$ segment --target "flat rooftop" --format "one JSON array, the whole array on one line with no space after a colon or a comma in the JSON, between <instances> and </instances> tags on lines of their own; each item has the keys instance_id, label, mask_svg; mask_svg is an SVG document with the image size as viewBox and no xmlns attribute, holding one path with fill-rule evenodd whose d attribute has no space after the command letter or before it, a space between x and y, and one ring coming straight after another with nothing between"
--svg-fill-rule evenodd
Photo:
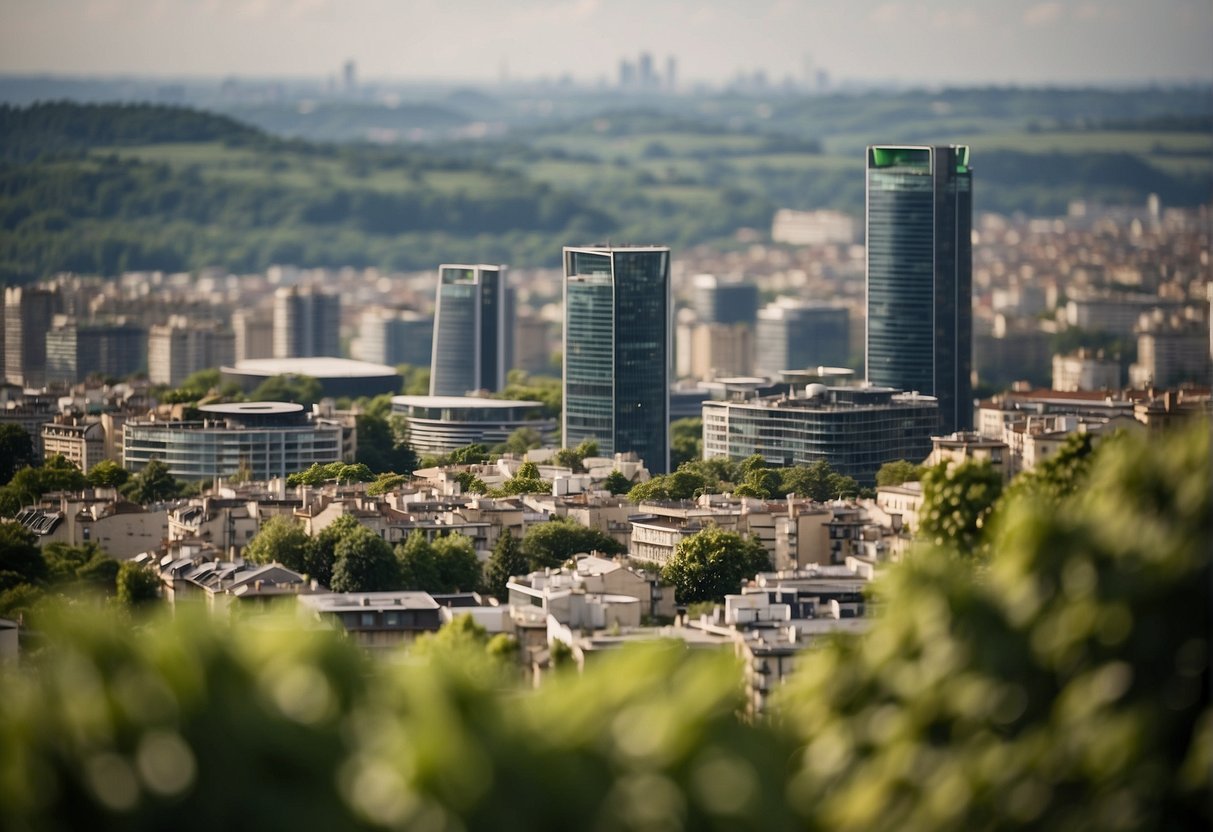
<instances>
[{"instance_id":1,"label":"flat rooftop","mask_svg":"<svg viewBox=\"0 0 1213 832\"><path fill-rule=\"evenodd\" d=\"M484 398L468 396L399 395L392 397L392 404L411 407L418 407L436 409L461 409L466 408L489 409L502 409L522 407L541 407L543 403L536 401Z\"/></svg>"},{"instance_id":2,"label":"flat rooftop","mask_svg":"<svg viewBox=\"0 0 1213 832\"><path fill-rule=\"evenodd\" d=\"M391 366L336 357L305 357L301 358L280 358L248 359L236 362L235 366L222 368L222 372L248 375L272 377L278 375L305 375L320 379L355 377L381 377L398 375L397 370Z\"/></svg>"}]
</instances>

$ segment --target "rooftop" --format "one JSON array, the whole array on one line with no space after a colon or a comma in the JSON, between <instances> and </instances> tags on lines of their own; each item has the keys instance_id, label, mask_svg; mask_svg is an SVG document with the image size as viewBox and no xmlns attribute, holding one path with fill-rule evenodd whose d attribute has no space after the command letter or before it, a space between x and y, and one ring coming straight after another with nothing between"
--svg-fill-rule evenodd
<instances>
[{"instance_id":1,"label":"rooftop","mask_svg":"<svg viewBox=\"0 0 1213 832\"><path fill-rule=\"evenodd\" d=\"M239 361L232 367L223 367L222 372L264 376L287 375L306 375L319 379L353 377L377 377L398 375L396 369L391 366L336 357L305 357L303 358L278 358L248 359Z\"/></svg>"},{"instance_id":2,"label":"rooftop","mask_svg":"<svg viewBox=\"0 0 1213 832\"><path fill-rule=\"evenodd\" d=\"M296 413L304 410L301 404L286 402L238 402L236 403L229 403L205 405L198 408L201 412L226 416L231 415L277 414Z\"/></svg>"},{"instance_id":3,"label":"rooftop","mask_svg":"<svg viewBox=\"0 0 1213 832\"><path fill-rule=\"evenodd\" d=\"M543 403L536 401L483 398L467 396L400 395L392 397L392 404L413 407L418 407L436 409L459 409L464 408L473 409L502 409L522 407L541 407Z\"/></svg>"}]
</instances>

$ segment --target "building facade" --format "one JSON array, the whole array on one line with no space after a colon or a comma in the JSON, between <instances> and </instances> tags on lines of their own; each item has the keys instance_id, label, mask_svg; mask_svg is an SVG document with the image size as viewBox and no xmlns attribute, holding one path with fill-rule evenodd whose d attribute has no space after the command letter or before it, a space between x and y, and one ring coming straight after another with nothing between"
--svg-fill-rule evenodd
<instances>
[{"instance_id":1,"label":"building facade","mask_svg":"<svg viewBox=\"0 0 1213 832\"><path fill-rule=\"evenodd\" d=\"M434 319L409 310L368 310L362 315L359 332L360 340L361 360L386 365L408 364L419 367L431 367L434 332Z\"/></svg>"},{"instance_id":2,"label":"building facade","mask_svg":"<svg viewBox=\"0 0 1213 832\"><path fill-rule=\"evenodd\" d=\"M54 324L46 336L46 383L51 384L74 384L93 376L112 379L121 379L139 372L147 363L148 332L144 328L120 321L109 323L79 323L73 318L56 315Z\"/></svg>"},{"instance_id":3,"label":"building facade","mask_svg":"<svg viewBox=\"0 0 1213 832\"><path fill-rule=\"evenodd\" d=\"M948 433L972 427L971 363L972 341L971 239L972 199L968 146L870 146L867 152L867 312L866 361L868 381L875 385L922 393L938 398L942 432Z\"/></svg>"},{"instance_id":4,"label":"building facade","mask_svg":"<svg viewBox=\"0 0 1213 832\"><path fill-rule=\"evenodd\" d=\"M279 289L275 294L273 312L273 358L326 357L340 357L340 297L312 287L291 287Z\"/></svg>"},{"instance_id":5,"label":"building facade","mask_svg":"<svg viewBox=\"0 0 1213 832\"><path fill-rule=\"evenodd\" d=\"M785 302L768 305L758 312L755 354L755 372L776 378L782 370L822 366L832 367L845 366L847 362L850 327L848 309L821 303Z\"/></svg>"},{"instance_id":6,"label":"building facade","mask_svg":"<svg viewBox=\"0 0 1213 832\"><path fill-rule=\"evenodd\" d=\"M234 359L234 332L211 322L195 323L182 316L172 316L166 324L153 326L149 329L147 356L149 381L178 388L187 377L196 372L232 363Z\"/></svg>"},{"instance_id":7,"label":"building facade","mask_svg":"<svg viewBox=\"0 0 1213 832\"><path fill-rule=\"evenodd\" d=\"M724 280L708 273L695 276L693 283L693 307L700 322L707 324L754 324L758 308L759 294L757 284L736 280Z\"/></svg>"},{"instance_id":8,"label":"building facade","mask_svg":"<svg viewBox=\"0 0 1213 832\"><path fill-rule=\"evenodd\" d=\"M602 455L635 451L655 475L669 471L669 391L671 352L670 254L668 247L565 247L564 315L563 442L570 448L585 440L597 441Z\"/></svg>"},{"instance_id":9,"label":"building facade","mask_svg":"<svg viewBox=\"0 0 1213 832\"><path fill-rule=\"evenodd\" d=\"M705 458L722 457L740 461L758 453L769 464L785 466L827 461L836 472L855 478L860 486L872 486L881 464L898 460L923 460L930 454L938 417L938 404L935 398L883 388L828 387L812 383L800 394L756 398L746 401L710 401L703 404L703 452Z\"/></svg>"},{"instance_id":10,"label":"building facade","mask_svg":"<svg viewBox=\"0 0 1213 832\"><path fill-rule=\"evenodd\" d=\"M556 426L555 419L544 417L541 402L467 397L423 396L393 396L391 412L404 416L408 425L409 446L420 455L442 455L471 444L483 444L490 447L505 442L514 431L524 427L537 431L546 443L554 438Z\"/></svg>"},{"instance_id":11,"label":"building facade","mask_svg":"<svg viewBox=\"0 0 1213 832\"><path fill-rule=\"evenodd\" d=\"M508 321L506 315L506 271L503 266L481 265L442 265L439 269L439 279L436 299L431 367L430 395L461 396L476 390L498 391L504 386L510 349Z\"/></svg>"},{"instance_id":12,"label":"building facade","mask_svg":"<svg viewBox=\"0 0 1213 832\"><path fill-rule=\"evenodd\" d=\"M160 459L174 477L192 480L230 477L244 471L254 480L267 480L304 470L315 463L326 464L342 460L343 428L339 422L311 418L300 404L275 402L245 402L233 404L208 405L200 408L204 418L199 421L127 421L123 427L123 465L130 471L140 471L153 459Z\"/></svg>"},{"instance_id":13,"label":"building facade","mask_svg":"<svg viewBox=\"0 0 1213 832\"><path fill-rule=\"evenodd\" d=\"M4 291L4 354L6 379L11 383L28 387L42 387L46 381L46 337L51 328L59 300L56 290L33 286L8 287Z\"/></svg>"}]
</instances>

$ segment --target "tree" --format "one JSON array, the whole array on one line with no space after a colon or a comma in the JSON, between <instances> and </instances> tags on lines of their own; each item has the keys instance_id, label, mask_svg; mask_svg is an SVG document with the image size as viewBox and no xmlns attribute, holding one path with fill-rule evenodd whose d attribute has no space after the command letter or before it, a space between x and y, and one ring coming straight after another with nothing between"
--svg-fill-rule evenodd
<instances>
[{"instance_id":1,"label":"tree","mask_svg":"<svg viewBox=\"0 0 1213 832\"><path fill-rule=\"evenodd\" d=\"M753 578L757 572L769 570L771 566L768 552L757 540L715 527L709 527L682 540L662 571L662 580L674 586L676 602L684 605L705 601L721 602L726 594L736 594L740 591L743 581Z\"/></svg>"},{"instance_id":2,"label":"tree","mask_svg":"<svg viewBox=\"0 0 1213 832\"><path fill-rule=\"evenodd\" d=\"M476 591L481 583L481 566L471 539L461 534L456 533L439 537L433 543L440 587L438 591L443 593Z\"/></svg>"},{"instance_id":3,"label":"tree","mask_svg":"<svg viewBox=\"0 0 1213 832\"><path fill-rule=\"evenodd\" d=\"M780 495L782 480L780 473L774 469L762 467L754 467L747 471L743 480L734 491L735 496L748 496L763 499L767 499Z\"/></svg>"},{"instance_id":4,"label":"tree","mask_svg":"<svg viewBox=\"0 0 1213 832\"><path fill-rule=\"evenodd\" d=\"M675 420L671 425L671 465L676 469L684 463L700 459L702 455L702 420L699 416Z\"/></svg>"},{"instance_id":5,"label":"tree","mask_svg":"<svg viewBox=\"0 0 1213 832\"><path fill-rule=\"evenodd\" d=\"M245 560L255 563L264 564L276 562L296 572L305 573L307 554L313 544L303 526L291 517L284 515L275 515L265 521L257 533L244 548L242 555Z\"/></svg>"},{"instance_id":6,"label":"tree","mask_svg":"<svg viewBox=\"0 0 1213 832\"><path fill-rule=\"evenodd\" d=\"M527 574L530 570L529 562L518 541L508 530L504 530L498 538L486 567L484 580L487 592L503 602L507 599L507 584L512 577Z\"/></svg>"},{"instance_id":7,"label":"tree","mask_svg":"<svg viewBox=\"0 0 1213 832\"><path fill-rule=\"evenodd\" d=\"M922 540L939 545L948 545L969 556L981 554L985 525L1002 490L1001 476L988 462L967 461L950 467L944 461L926 470L923 476L923 505L919 512L918 536Z\"/></svg>"},{"instance_id":8,"label":"tree","mask_svg":"<svg viewBox=\"0 0 1213 832\"><path fill-rule=\"evenodd\" d=\"M489 490L485 482L470 471L454 472L453 479L459 483L463 494L487 494Z\"/></svg>"},{"instance_id":9,"label":"tree","mask_svg":"<svg viewBox=\"0 0 1213 832\"><path fill-rule=\"evenodd\" d=\"M73 584L111 594L115 591L119 563L104 553L97 544L91 542L76 546L60 542L46 544L42 551L47 566L49 582L66 588Z\"/></svg>"},{"instance_id":10,"label":"tree","mask_svg":"<svg viewBox=\"0 0 1213 832\"><path fill-rule=\"evenodd\" d=\"M300 485L320 486L327 482L335 481L339 484L357 482L373 482L377 476L371 472L367 465L358 463L350 464L338 461L326 464L314 463L306 470L289 475L287 479L288 486L294 487Z\"/></svg>"},{"instance_id":11,"label":"tree","mask_svg":"<svg viewBox=\"0 0 1213 832\"><path fill-rule=\"evenodd\" d=\"M74 492L87 487L88 481L78 468L61 454L56 454L49 458L40 466L22 468L15 473L8 484L0 488L0 511L7 516L14 516L22 506L29 505L47 493L59 491Z\"/></svg>"},{"instance_id":12,"label":"tree","mask_svg":"<svg viewBox=\"0 0 1213 832\"><path fill-rule=\"evenodd\" d=\"M30 584L43 583L49 576L48 566L37 544L37 537L17 522L0 521L0 589L25 583Z\"/></svg>"},{"instance_id":13,"label":"tree","mask_svg":"<svg viewBox=\"0 0 1213 832\"><path fill-rule=\"evenodd\" d=\"M357 592L386 591L398 588L400 581L399 571L394 554L389 544L368 528L360 525L341 536L335 547L331 587L335 592Z\"/></svg>"},{"instance_id":14,"label":"tree","mask_svg":"<svg viewBox=\"0 0 1213 832\"><path fill-rule=\"evenodd\" d=\"M35 461L33 444L29 435L20 425L13 423L0 424L0 485L7 484L18 470L24 467L33 465Z\"/></svg>"},{"instance_id":15,"label":"tree","mask_svg":"<svg viewBox=\"0 0 1213 832\"><path fill-rule=\"evenodd\" d=\"M352 515L343 514L323 529L312 538L311 544L305 552L304 561L305 573L320 584L331 587L336 558L336 549L338 544L344 537L361 527Z\"/></svg>"},{"instance_id":16,"label":"tree","mask_svg":"<svg viewBox=\"0 0 1213 832\"><path fill-rule=\"evenodd\" d=\"M547 493L551 491L551 484L540 477L538 468L533 462L524 462L516 473L493 492L494 496L511 496L524 494Z\"/></svg>"},{"instance_id":17,"label":"tree","mask_svg":"<svg viewBox=\"0 0 1213 832\"><path fill-rule=\"evenodd\" d=\"M613 470L603 482L603 488L613 495L627 494L633 488L633 483L618 470Z\"/></svg>"},{"instance_id":18,"label":"tree","mask_svg":"<svg viewBox=\"0 0 1213 832\"><path fill-rule=\"evenodd\" d=\"M358 416L356 420L358 443L355 461L365 465L374 473L394 472L410 473L418 467L417 457L408 444L407 421L398 414L381 415L367 412Z\"/></svg>"},{"instance_id":19,"label":"tree","mask_svg":"<svg viewBox=\"0 0 1213 832\"><path fill-rule=\"evenodd\" d=\"M132 609L150 604L158 600L161 583L158 575L151 569L130 561L124 561L119 566L116 576L116 596L119 604L128 609Z\"/></svg>"},{"instance_id":20,"label":"tree","mask_svg":"<svg viewBox=\"0 0 1213 832\"><path fill-rule=\"evenodd\" d=\"M378 496L389 493L396 490L409 483L410 479L409 475L404 475L388 472L379 474L375 480L368 485L367 490L368 496Z\"/></svg>"},{"instance_id":21,"label":"tree","mask_svg":"<svg viewBox=\"0 0 1213 832\"><path fill-rule=\"evenodd\" d=\"M687 467L683 467L673 473L654 477L647 481L634 485L628 493L628 499L635 502L691 499L711 490L714 483L700 473Z\"/></svg>"},{"instance_id":22,"label":"tree","mask_svg":"<svg viewBox=\"0 0 1213 832\"><path fill-rule=\"evenodd\" d=\"M858 483L852 478L838 473L825 460L819 460L808 465L799 465L783 469L781 489L784 495L793 494L821 502L857 495L859 491Z\"/></svg>"},{"instance_id":23,"label":"tree","mask_svg":"<svg viewBox=\"0 0 1213 832\"><path fill-rule=\"evenodd\" d=\"M576 554L596 551L609 555L623 554L627 550L622 544L600 531L583 526L570 518L560 518L530 526L523 537L522 547L528 558L533 569L540 569L559 566Z\"/></svg>"},{"instance_id":24,"label":"tree","mask_svg":"<svg viewBox=\"0 0 1213 832\"><path fill-rule=\"evenodd\" d=\"M440 580L435 548L431 545L422 531L415 528L405 540L396 546L395 553L398 564L401 585L404 589L438 593Z\"/></svg>"},{"instance_id":25,"label":"tree","mask_svg":"<svg viewBox=\"0 0 1213 832\"><path fill-rule=\"evenodd\" d=\"M130 472L125 469L118 463L112 460L106 459L95 464L86 476L89 484L95 487L106 487L119 488L127 483L130 478Z\"/></svg>"},{"instance_id":26,"label":"tree","mask_svg":"<svg viewBox=\"0 0 1213 832\"><path fill-rule=\"evenodd\" d=\"M309 406L320 400L323 392L321 384L316 378L305 375L284 374L271 377L262 382L249 396L250 401L269 401L292 402Z\"/></svg>"},{"instance_id":27,"label":"tree","mask_svg":"<svg viewBox=\"0 0 1213 832\"><path fill-rule=\"evenodd\" d=\"M575 473L585 472L584 460L589 457L597 456L599 452L599 446L597 442L591 439L585 439L574 448L563 448L554 455L556 465L569 468Z\"/></svg>"},{"instance_id":28,"label":"tree","mask_svg":"<svg viewBox=\"0 0 1213 832\"><path fill-rule=\"evenodd\" d=\"M878 486L891 486L900 485L907 482L920 480L923 470L922 466L910 462L906 460L899 460L883 464L876 474L876 482Z\"/></svg>"},{"instance_id":29,"label":"tree","mask_svg":"<svg viewBox=\"0 0 1213 832\"><path fill-rule=\"evenodd\" d=\"M133 476L124 488L124 495L134 502L144 504L160 502L177 497L180 493L182 485L169 473L168 465L153 457L144 468Z\"/></svg>"},{"instance_id":30,"label":"tree","mask_svg":"<svg viewBox=\"0 0 1213 832\"><path fill-rule=\"evenodd\" d=\"M511 433L502 447L505 452L521 455L532 449L540 448L543 444L543 439L539 432L532 428L524 426L516 429Z\"/></svg>"}]
</instances>

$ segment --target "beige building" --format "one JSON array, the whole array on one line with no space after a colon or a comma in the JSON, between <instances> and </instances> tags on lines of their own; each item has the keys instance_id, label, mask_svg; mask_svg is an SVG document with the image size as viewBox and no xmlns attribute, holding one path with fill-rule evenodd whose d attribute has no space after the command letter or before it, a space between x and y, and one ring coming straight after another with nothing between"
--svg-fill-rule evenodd
<instances>
[{"instance_id":1,"label":"beige building","mask_svg":"<svg viewBox=\"0 0 1213 832\"><path fill-rule=\"evenodd\" d=\"M106 435L102 421L84 420L73 417L68 421L43 423L41 435L44 458L48 459L57 454L61 454L87 475L98 462L107 458L106 451Z\"/></svg>"},{"instance_id":2,"label":"beige building","mask_svg":"<svg viewBox=\"0 0 1213 832\"><path fill-rule=\"evenodd\" d=\"M152 326L149 330L148 351L148 377L153 383L179 387L189 375L199 371L233 364L235 357L235 336L231 330L226 330L214 323L194 323L183 316L173 315L165 325Z\"/></svg>"},{"instance_id":3,"label":"beige building","mask_svg":"<svg viewBox=\"0 0 1213 832\"><path fill-rule=\"evenodd\" d=\"M1052 386L1054 390L1070 392L1079 391L1116 390L1120 388L1120 365L1117 360L1104 357L1102 352L1092 354L1085 349L1068 355L1055 355L1052 360Z\"/></svg>"},{"instance_id":4,"label":"beige building","mask_svg":"<svg viewBox=\"0 0 1213 832\"><path fill-rule=\"evenodd\" d=\"M94 542L109 556L119 560L128 560L144 552L158 549L167 538L168 520L166 511L151 511L118 497L114 489L96 488L73 494L53 494L43 499L39 506L22 510L15 519L36 535L38 545L60 542L75 546Z\"/></svg>"}]
</instances>

